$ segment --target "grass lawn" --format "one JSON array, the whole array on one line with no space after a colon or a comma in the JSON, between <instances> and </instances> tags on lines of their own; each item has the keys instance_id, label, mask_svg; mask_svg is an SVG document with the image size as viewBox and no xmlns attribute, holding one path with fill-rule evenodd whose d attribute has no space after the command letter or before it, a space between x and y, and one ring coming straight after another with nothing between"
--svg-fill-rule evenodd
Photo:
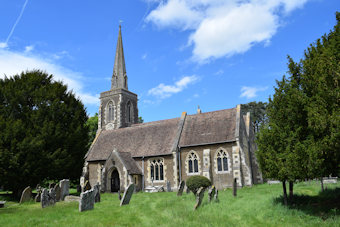
<instances>
[{"instance_id":1,"label":"grass lawn","mask_svg":"<svg viewBox=\"0 0 340 227\"><path fill-rule=\"evenodd\" d=\"M231 189L219 192L219 202L208 203L207 192L201 207L193 212L195 201L193 194L184 193L182 197L177 197L175 192L153 193L138 193L133 195L129 205L120 207L117 194L106 193L101 195L102 202L95 204L94 210L79 213L77 202L58 202L55 206L42 209L40 203L31 202L20 205L14 201L8 201L4 208L0 208L0 226L101 226L340 226L340 183L324 185L329 189L324 193L320 193L320 184L316 182L295 184L294 190L296 194L294 203L287 207L282 206L282 185L257 185L251 188L243 188L238 190L237 198L233 198ZM8 199L7 195L0 193L0 200Z\"/></svg>"}]
</instances>

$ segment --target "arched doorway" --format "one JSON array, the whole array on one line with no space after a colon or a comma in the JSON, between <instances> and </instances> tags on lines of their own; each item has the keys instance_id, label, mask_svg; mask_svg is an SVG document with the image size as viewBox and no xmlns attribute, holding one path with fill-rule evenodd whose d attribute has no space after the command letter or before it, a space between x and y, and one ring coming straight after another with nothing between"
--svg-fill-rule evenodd
<instances>
[{"instance_id":1,"label":"arched doorway","mask_svg":"<svg viewBox=\"0 0 340 227\"><path fill-rule=\"evenodd\" d=\"M118 169L116 169L112 171L111 178L111 192L118 192L119 189L120 191L120 183L119 174L117 170Z\"/></svg>"}]
</instances>

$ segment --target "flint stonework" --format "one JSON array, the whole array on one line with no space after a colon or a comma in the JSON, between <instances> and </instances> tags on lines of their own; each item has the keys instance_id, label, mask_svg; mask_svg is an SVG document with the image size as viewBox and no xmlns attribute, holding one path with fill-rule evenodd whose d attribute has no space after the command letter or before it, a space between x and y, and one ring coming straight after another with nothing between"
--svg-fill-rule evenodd
<instances>
[{"instance_id":1,"label":"flint stonework","mask_svg":"<svg viewBox=\"0 0 340 227\"><path fill-rule=\"evenodd\" d=\"M80 194L79 211L82 212L88 210L90 210L94 208L95 198L95 193L94 189L90 189L92 190L89 190Z\"/></svg>"},{"instance_id":2,"label":"flint stonework","mask_svg":"<svg viewBox=\"0 0 340 227\"><path fill-rule=\"evenodd\" d=\"M178 192L177 191L177 196L182 196L183 190L184 190L185 182L186 181L181 181Z\"/></svg>"},{"instance_id":3,"label":"flint stonework","mask_svg":"<svg viewBox=\"0 0 340 227\"><path fill-rule=\"evenodd\" d=\"M65 197L65 196L69 195L69 188L70 184L68 179L64 179L60 181L59 185L61 190L60 193L60 199L63 201Z\"/></svg>"},{"instance_id":4,"label":"flint stonework","mask_svg":"<svg viewBox=\"0 0 340 227\"><path fill-rule=\"evenodd\" d=\"M134 184L130 184L126 190L125 191L121 200L120 206L129 204L131 198L135 188L135 185Z\"/></svg>"},{"instance_id":5,"label":"flint stonework","mask_svg":"<svg viewBox=\"0 0 340 227\"><path fill-rule=\"evenodd\" d=\"M56 195L55 200L56 198L56 202L60 201L61 197L61 189L59 185L57 183L54 187L54 190Z\"/></svg>"},{"instance_id":6,"label":"flint stonework","mask_svg":"<svg viewBox=\"0 0 340 227\"><path fill-rule=\"evenodd\" d=\"M20 204L26 202L30 201L32 196L32 190L29 185L28 187L26 187L22 193L20 200L19 204L20 202Z\"/></svg>"},{"instance_id":7,"label":"flint stonework","mask_svg":"<svg viewBox=\"0 0 340 227\"><path fill-rule=\"evenodd\" d=\"M201 205L204 195L204 191L205 191L203 187L202 187L197 191L196 196L196 203L194 207L194 211L195 210Z\"/></svg>"}]
</instances>

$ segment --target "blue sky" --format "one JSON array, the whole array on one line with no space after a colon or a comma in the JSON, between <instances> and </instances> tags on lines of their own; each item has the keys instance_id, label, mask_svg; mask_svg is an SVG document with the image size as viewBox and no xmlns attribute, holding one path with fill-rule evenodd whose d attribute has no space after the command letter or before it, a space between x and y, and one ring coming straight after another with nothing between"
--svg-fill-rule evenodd
<instances>
[{"instance_id":1,"label":"blue sky","mask_svg":"<svg viewBox=\"0 0 340 227\"><path fill-rule=\"evenodd\" d=\"M276 83L287 71L287 54L296 60L300 59L308 45L332 29L335 24L335 12L340 10L339 0L174 0L162 1L156 0L100 1L60 0L56 1L36 0L0 0L0 77L11 76L27 69L42 69L54 75L56 80L62 80L83 101L90 116L99 111L99 93L110 89L119 22L121 22L127 73L129 80L129 90L137 94L139 98L139 114L146 122L151 121L179 117L183 111L194 114L199 104L203 112L235 107L238 104L253 101L267 101Z\"/></svg>"}]
</instances>

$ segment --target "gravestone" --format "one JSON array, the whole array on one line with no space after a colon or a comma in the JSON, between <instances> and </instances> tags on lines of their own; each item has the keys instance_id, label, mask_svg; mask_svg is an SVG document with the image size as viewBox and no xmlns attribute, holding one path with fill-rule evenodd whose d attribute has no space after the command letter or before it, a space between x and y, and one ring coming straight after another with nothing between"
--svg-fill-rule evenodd
<instances>
[{"instance_id":1,"label":"gravestone","mask_svg":"<svg viewBox=\"0 0 340 227\"><path fill-rule=\"evenodd\" d=\"M218 190L216 189L214 197L215 201L215 202L219 202L218 195Z\"/></svg>"},{"instance_id":2,"label":"gravestone","mask_svg":"<svg viewBox=\"0 0 340 227\"><path fill-rule=\"evenodd\" d=\"M49 189L54 188L56 184L54 183L49 183Z\"/></svg>"},{"instance_id":3,"label":"gravestone","mask_svg":"<svg viewBox=\"0 0 340 227\"><path fill-rule=\"evenodd\" d=\"M167 181L167 192L171 192L172 190L171 189L171 185L170 181Z\"/></svg>"},{"instance_id":4,"label":"gravestone","mask_svg":"<svg viewBox=\"0 0 340 227\"><path fill-rule=\"evenodd\" d=\"M19 204L20 202L20 204L26 202L30 201L32 196L32 190L29 185L28 187L26 187L22 193L20 200Z\"/></svg>"},{"instance_id":5,"label":"gravestone","mask_svg":"<svg viewBox=\"0 0 340 227\"><path fill-rule=\"evenodd\" d=\"M61 189L59 185L57 183L54 187L54 189L56 196L55 195L56 202L60 201L61 197Z\"/></svg>"},{"instance_id":6,"label":"gravestone","mask_svg":"<svg viewBox=\"0 0 340 227\"><path fill-rule=\"evenodd\" d=\"M118 192L118 197L120 201L122 197L121 198L121 193L119 189Z\"/></svg>"},{"instance_id":7,"label":"gravestone","mask_svg":"<svg viewBox=\"0 0 340 227\"><path fill-rule=\"evenodd\" d=\"M200 188L199 189L196 194L196 203L194 207L194 211L195 210L201 205L204 195L204 191L206 190L202 187Z\"/></svg>"},{"instance_id":8,"label":"gravestone","mask_svg":"<svg viewBox=\"0 0 340 227\"><path fill-rule=\"evenodd\" d=\"M185 184L185 182L183 181L181 181L178 192L177 191L177 196L182 196L183 191Z\"/></svg>"},{"instance_id":9,"label":"gravestone","mask_svg":"<svg viewBox=\"0 0 340 227\"><path fill-rule=\"evenodd\" d=\"M41 200L41 191L38 191L36 196L35 197L35 202L40 202Z\"/></svg>"},{"instance_id":10,"label":"gravestone","mask_svg":"<svg viewBox=\"0 0 340 227\"><path fill-rule=\"evenodd\" d=\"M209 200L210 203L211 201L216 193L215 194L216 190L216 189L214 185L211 187L210 188L208 192Z\"/></svg>"},{"instance_id":11,"label":"gravestone","mask_svg":"<svg viewBox=\"0 0 340 227\"><path fill-rule=\"evenodd\" d=\"M41 198L41 204L42 208L44 208L55 204L55 192L53 188L48 190L46 189L42 189Z\"/></svg>"},{"instance_id":12,"label":"gravestone","mask_svg":"<svg viewBox=\"0 0 340 227\"><path fill-rule=\"evenodd\" d=\"M134 184L130 184L126 190L125 191L121 200L120 206L129 204L131 198L135 188L135 185Z\"/></svg>"},{"instance_id":13,"label":"gravestone","mask_svg":"<svg viewBox=\"0 0 340 227\"><path fill-rule=\"evenodd\" d=\"M80 196L79 196L67 195L69 196L65 196L64 201L67 202L75 202L73 201L79 202L80 200Z\"/></svg>"},{"instance_id":14,"label":"gravestone","mask_svg":"<svg viewBox=\"0 0 340 227\"><path fill-rule=\"evenodd\" d=\"M234 178L233 185L233 196L236 197L237 195L237 178Z\"/></svg>"},{"instance_id":15,"label":"gravestone","mask_svg":"<svg viewBox=\"0 0 340 227\"><path fill-rule=\"evenodd\" d=\"M94 192L95 196L94 194L95 199L95 203L100 202L100 186L98 182L94 187Z\"/></svg>"},{"instance_id":16,"label":"gravestone","mask_svg":"<svg viewBox=\"0 0 340 227\"><path fill-rule=\"evenodd\" d=\"M61 191L60 192L60 199L63 201L65 197L65 196L69 195L69 189L70 183L68 179L64 179L60 181L59 186Z\"/></svg>"},{"instance_id":17,"label":"gravestone","mask_svg":"<svg viewBox=\"0 0 340 227\"><path fill-rule=\"evenodd\" d=\"M92 189L81 193L80 196L79 207L79 211L82 212L88 210L90 210L94 208L95 198L95 193L94 189Z\"/></svg>"}]
</instances>

